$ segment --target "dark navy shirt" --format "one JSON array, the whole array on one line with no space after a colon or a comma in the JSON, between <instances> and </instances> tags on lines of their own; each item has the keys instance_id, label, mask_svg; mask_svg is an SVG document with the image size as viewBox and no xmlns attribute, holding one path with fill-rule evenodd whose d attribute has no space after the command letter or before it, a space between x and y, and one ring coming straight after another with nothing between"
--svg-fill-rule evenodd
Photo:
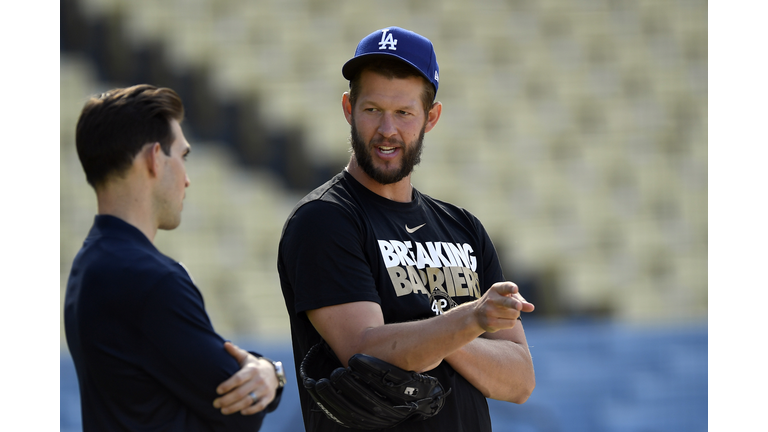
<instances>
[{"instance_id":1,"label":"dark navy shirt","mask_svg":"<svg viewBox=\"0 0 768 432\"><path fill-rule=\"evenodd\" d=\"M224 339L215 332L205 310L202 296L184 266L159 252L144 234L135 227L113 216L99 215L74 261L68 282L64 310L66 338L78 375L84 431L258 431L265 413L248 416L237 414L226 416L213 407L217 386L239 370L241 366L223 349ZM269 409L277 407L278 398Z\"/></svg>"}]
</instances>

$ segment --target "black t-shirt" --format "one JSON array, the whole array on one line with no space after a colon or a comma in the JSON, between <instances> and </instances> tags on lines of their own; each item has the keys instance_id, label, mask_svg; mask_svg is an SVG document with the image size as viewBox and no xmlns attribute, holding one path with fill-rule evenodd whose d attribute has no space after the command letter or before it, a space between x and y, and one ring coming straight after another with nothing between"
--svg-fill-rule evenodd
<instances>
[{"instance_id":1,"label":"black t-shirt","mask_svg":"<svg viewBox=\"0 0 768 432\"><path fill-rule=\"evenodd\" d=\"M213 407L217 386L240 369L236 360L225 351L223 338L214 331L205 310L202 296L184 266L158 251L144 234L135 227L113 216L100 215L95 218L94 224L73 263L66 291L64 311L66 337L78 376L84 431L255 431L260 428L266 411L251 416L225 415ZM279 402L277 396L267 411L274 410Z\"/></svg>"},{"instance_id":2,"label":"black t-shirt","mask_svg":"<svg viewBox=\"0 0 768 432\"><path fill-rule=\"evenodd\" d=\"M492 284L504 280L495 249L480 221L464 209L432 198L414 189L411 203L400 203L385 199L366 188L344 171L299 201L285 224L279 248L278 267L283 294L290 317L295 365L297 369L309 349L322 339L307 318L305 311L333 305L359 301L371 301L380 304L386 324L432 318L455 306L481 297ZM444 388L453 388L440 414L426 420L406 422L394 429L400 431L492 431L486 398L445 361L427 373L439 379ZM300 384L299 392L307 432L350 431L327 419Z\"/></svg>"}]
</instances>

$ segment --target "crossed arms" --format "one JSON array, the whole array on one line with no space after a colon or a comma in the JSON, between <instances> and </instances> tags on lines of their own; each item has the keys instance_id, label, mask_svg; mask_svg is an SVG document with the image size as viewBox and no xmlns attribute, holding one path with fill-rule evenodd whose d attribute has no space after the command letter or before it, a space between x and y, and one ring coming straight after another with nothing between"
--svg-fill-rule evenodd
<instances>
[{"instance_id":1,"label":"crossed arms","mask_svg":"<svg viewBox=\"0 0 768 432\"><path fill-rule=\"evenodd\" d=\"M373 302L354 302L315 309L307 312L308 318L346 367L349 358L356 353L363 353L380 358L404 369L421 372L433 369L444 360L487 397L517 403L525 402L535 387L535 377L531 358L521 321L517 320L521 312L531 312L535 307L518 294L518 287L512 282L501 282L493 285L480 299L460 305L441 315L419 321L385 324L380 306Z\"/></svg>"}]
</instances>

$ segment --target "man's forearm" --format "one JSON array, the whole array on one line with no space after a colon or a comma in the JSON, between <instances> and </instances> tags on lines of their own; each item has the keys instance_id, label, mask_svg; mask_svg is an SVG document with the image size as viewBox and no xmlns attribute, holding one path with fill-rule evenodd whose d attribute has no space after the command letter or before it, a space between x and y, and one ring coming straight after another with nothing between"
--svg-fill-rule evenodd
<instances>
[{"instance_id":1,"label":"man's forearm","mask_svg":"<svg viewBox=\"0 0 768 432\"><path fill-rule=\"evenodd\" d=\"M473 323L471 313L468 308L457 308L450 313L420 321L391 324L370 328L365 333L361 342L360 352L380 358L407 370L422 372L436 367L446 356L470 342L484 331Z\"/></svg>"},{"instance_id":2,"label":"man's forearm","mask_svg":"<svg viewBox=\"0 0 768 432\"><path fill-rule=\"evenodd\" d=\"M351 302L307 311L307 316L319 333L331 347L343 365L355 353L364 353L389 362L404 369L421 372L435 367L447 356L472 341L485 332L500 335L488 337L504 337L517 342L526 341L521 327L516 324L521 311L532 311L534 306L515 296L518 287L510 282L495 283L480 299L459 305L438 316L419 321L385 324L380 306L373 302ZM519 330L507 334L506 329L513 329L517 326Z\"/></svg>"},{"instance_id":3,"label":"man's forearm","mask_svg":"<svg viewBox=\"0 0 768 432\"><path fill-rule=\"evenodd\" d=\"M531 358L526 342L520 343L498 338L479 337L444 358L452 367L477 388L487 397L494 399L507 401L520 404L526 401L535 387L535 376Z\"/></svg>"}]
</instances>

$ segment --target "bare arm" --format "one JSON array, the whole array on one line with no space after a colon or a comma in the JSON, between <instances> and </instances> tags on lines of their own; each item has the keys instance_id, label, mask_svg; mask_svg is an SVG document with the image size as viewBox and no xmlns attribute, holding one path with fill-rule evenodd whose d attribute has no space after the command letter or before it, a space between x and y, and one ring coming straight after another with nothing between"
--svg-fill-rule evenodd
<instances>
[{"instance_id":1,"label":"bare arm","mask_svg":"<svg viewBox=\"0 0 768 432\"><path fill-rule=\"evenodd\" d=\"M496 283L480 299L460 305L439 316L419 321L389 324L384 324L383 315L379 305L372 302L358 302L343 304L307 311L309 319L346 367L349 358L356 353L363 353L380 358L407 370L424 371L435 367L447 356L475 339L481 334L514 327L520 312L533 310L533 305L516 296L517 286L510 282Z\"/></svg>"},{"instance_id":2,"label":"bare arm","mask_svg":"<svg viewBox=\"0 0 768 432\"><path fill-rule=\"evenodd\" d=\"M522 323L518 322L513 328L501 330L497 332L484 334L449 355L445 359L451 366L478 389L487 397L520 404L526 401L535 387L535 374Z\"/></svg>"}]
</instances>

